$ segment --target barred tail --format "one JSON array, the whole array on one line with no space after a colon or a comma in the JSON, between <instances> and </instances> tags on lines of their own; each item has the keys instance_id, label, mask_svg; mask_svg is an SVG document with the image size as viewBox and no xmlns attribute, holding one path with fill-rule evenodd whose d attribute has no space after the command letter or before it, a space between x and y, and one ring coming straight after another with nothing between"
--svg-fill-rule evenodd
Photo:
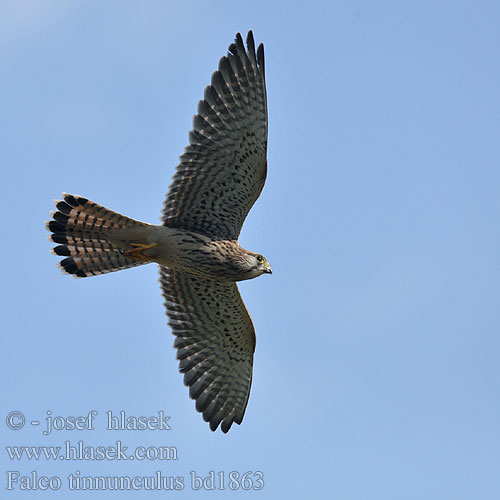
<instances>
[{"instance_id":1,"label":"barred tail","mask_svg":"<svg viewBox=\"0 0 500 500\"><path fill-rule=\"evenodd\" d=\"M111 233L116 234L138 233L130 228L142 229L149 225L124 216L79 196L63 193L64 201L55 201L58 210L52 213L53 220L47 222L47 229L52 232L49 239L59 245L53 248L53 254L66 257L59 263L62 270L77 277L86 277L110 272L137 266L146 263L125 256L126 245L121 245L119 240L114 237L112 242L109 237Z\"/></svg>"}]
</instances>

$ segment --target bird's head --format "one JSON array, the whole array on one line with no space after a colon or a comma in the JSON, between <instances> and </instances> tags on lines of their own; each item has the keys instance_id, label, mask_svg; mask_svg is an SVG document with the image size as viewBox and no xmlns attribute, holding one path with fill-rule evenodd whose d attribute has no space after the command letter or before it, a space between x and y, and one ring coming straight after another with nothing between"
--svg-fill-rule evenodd
<instances>
[{"instance_id":1,"label":"bird's head","mask_svg":"<svg viewBox=\"0 0 500 500\"><path fill-rule=\"evenodd\" d=\"M259 275L266 273L271 274L272 274L272 269L268 261L263 255L259 254L254 254L253 256L255 260L255 266L258 271L259 271Z\"/></svg>"},{"instance_id":2,"label":"bird's head","mask_svg":"<svg viewBox=\"0 0 500 500\"><path fill-rule=\"evenodd\" d=\"M260 254L255 253L251 252L247 252L245 256L245 275L240 280L245 280L254 278L259 276L265 273L269 274L273 273L271 267L268 261L265 257Z\"/></svg>"},{"instance_id":3,"label":"bird's head","mask_svg":"<svg viewBox=\"0 0 500 500\"><path fill-rule=\"evenodd\" d=\"M272 270L268 260L263 255L249 251L239 247L237 252L231 256L232 263L238 275L235 281L241 281L254 278L266 273L271 275Z\"/></svg>"}]
</instances>

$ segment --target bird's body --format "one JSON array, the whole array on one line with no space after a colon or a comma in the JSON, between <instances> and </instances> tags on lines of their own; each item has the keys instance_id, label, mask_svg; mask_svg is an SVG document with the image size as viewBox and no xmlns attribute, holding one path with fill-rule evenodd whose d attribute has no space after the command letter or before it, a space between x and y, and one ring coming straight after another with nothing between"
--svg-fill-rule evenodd
<instances>
[{"instance_id":1,"label":"bird's body","mask_svg":"<svg viewBox=\"0 0 500 500\"><path fill-rule=\"evenodd\" d=\"M258 262L256 257L264 257L244 249L234 240L214 239L203 234L179 228L145 223L116 213L79 196L64 194L64 201L58 201L56 205L60 212L54 212L54 221L49 222L49 228L54 234L52 240L65 244L54 248L54 253L68 257L61 262L62 269L78 277L88 277L142 264L155 262L162 266L197 276L228 281L240 281L250 279L270 271L268 261ZM73 247L75 256L71 256L70 247ZM106 248L96 246L97 241ZM92 259L94 253L97 257Z\"/></svg>"},{"instance_id":2,"label":"bird's body","mask_svg":"<svg viewBox=\"0 0 500 500\"><path fill-rule=\"evenodd\" d=\"M241 247L237 241L231 240L214 240L202 234L165 226L150 226L150 233L146 239L147 244L155 245L144 252L145 256L163 266L195 275L208 278L231 281L241 281L253 278L270 271L268 267L260 265L255 259L256 254Z\"/></svg>"},{"instance_id":3,"label":"bird's body","mask_svg":"<svg viewBox=\"0 0 500 500\"><path fill-rule=\"evenodd\" d=\"M189 144L182 156L164 205L161 226L144 223L119 214L80 196L64 194L64 199L56 202L57 209L48 225L52 241L58 243L53 252L65 257L60 264L64 271L77 277L87 277L154 262L160 265L160 279L170 324L176 337L175 345L180 369L199 410L214 431L220 423L226 433L234 422L241 423L250 391L255 336L252 322L238 292L236 282L272 272L269 263L262 255L243 249L238 243L238 236L247 214L263 188L267 171L267 109L262 44L256 52L252 35L249 31L246 51L239 33L227 56L222 58L195 116Z\"/></svg>"}]
</instances>

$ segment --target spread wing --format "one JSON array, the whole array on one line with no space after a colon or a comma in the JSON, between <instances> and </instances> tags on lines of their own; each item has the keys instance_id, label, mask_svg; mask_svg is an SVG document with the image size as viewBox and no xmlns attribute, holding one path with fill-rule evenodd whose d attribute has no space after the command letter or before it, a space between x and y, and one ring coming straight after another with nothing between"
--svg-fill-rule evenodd
<instances>
[{"instance_id":1,"label":"spread wing","mask_svg":"<svg viewBox=\"0 0 500 500\"><path fill-rule=\"evenodd\" d=\"M193 129L189 135L190 142L180 159L163 208L162 221L164 225L180 228L202 233L213 238L236 240L247 215L263 188L267 170L267 112L263 44L256 51L252 31L247 35L247 51L239 32L234 43L230 45L228 54L220 60L219 69L213 73L212 82L205 90L204 99L198 104L198 113L193 120Z\"/></svg>"},{"instance_id":2,"label":"spread wing","mask_svg":"<svg viewBox=\"0 0 500 500\"><path fill-rule=\"evenodd\" d=\"M177 349L177 357L180 371L184 374L184 382L189 388L190 395L196 402L196 409L203 414L204 420L210 423L211 430L216 430L219 425L224 433L228 432L233 422L241 424L248 401L252 377L253 355L255 348L255 335L252 321L239 293L236 283L216 281L197 277L160 266L160 283L162 287L169 323L176 337L174 345Z\"/></svg>"}]
</instances>

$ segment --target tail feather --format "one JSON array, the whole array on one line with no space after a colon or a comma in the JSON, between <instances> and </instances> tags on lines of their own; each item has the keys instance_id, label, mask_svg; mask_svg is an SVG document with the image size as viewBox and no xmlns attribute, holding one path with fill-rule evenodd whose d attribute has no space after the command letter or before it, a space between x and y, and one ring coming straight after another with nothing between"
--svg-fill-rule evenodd
<instances>
[{"instance_id":1,"label":"tail feather","mask_svg":"<svg viewBox=\"0 0 500 500\"><path fill-rule=\"evenodd\" d=\"M50 240L58 244L52 250L54 254L65 257L59 264L63 271L76 277L85 277L102 274L141 265L145 262L132 259L124 255L127 247L120 244L115 237L112 242L109 238L110 233L125 229L146 227L150 225L137 221L112 211L85 198L64 193L62 201L55 201L57 211L52 213L53 219L47 223L47 228L51 233Z\"/></svg>"}]
</instances>

